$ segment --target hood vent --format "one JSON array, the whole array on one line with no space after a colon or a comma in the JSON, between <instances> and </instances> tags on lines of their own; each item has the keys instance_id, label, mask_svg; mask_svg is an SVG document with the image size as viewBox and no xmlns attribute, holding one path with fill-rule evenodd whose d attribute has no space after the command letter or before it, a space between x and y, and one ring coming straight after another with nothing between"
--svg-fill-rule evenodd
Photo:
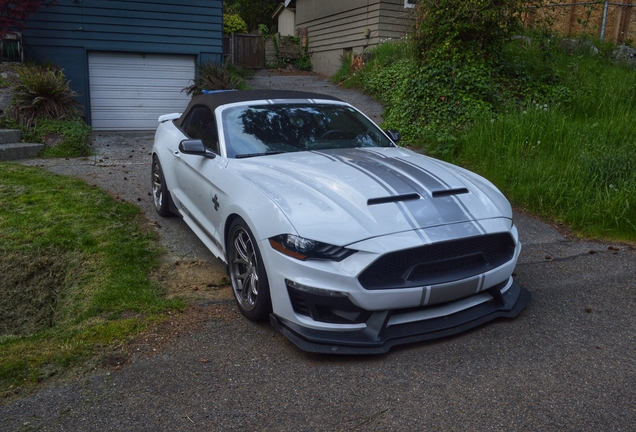
<instances>
[{"instance_id":1,"label":"hood vent","mask_svg":"<svg viewBox=\"0 0 636 432\"><path fill-rule=\"evenodd\" d=\"M367 205L375 205L380 204L397 202L404 201L417 200L421 198L420 194L414 193L410 193L408 194L404 194L392 196L368 199Z\"/></svg>"},{"instance_id":2,"label":"hood vent","mask_svg":"<svg viewBox=\"0 0 636 432\"><path fill-rule=\"evenodd\" d=\"M462 194L469 193L469 190L466 188L455 188L457 189L452 189L433 191L432 194L433 198L449 196Z\"/></svg>"}]
</instances>

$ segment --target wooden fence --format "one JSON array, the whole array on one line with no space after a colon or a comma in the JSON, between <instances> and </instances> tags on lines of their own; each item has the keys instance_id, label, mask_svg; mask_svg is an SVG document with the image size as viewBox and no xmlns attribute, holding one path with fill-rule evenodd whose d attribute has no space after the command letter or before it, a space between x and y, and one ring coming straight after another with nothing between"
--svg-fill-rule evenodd
<instances>
[{"instance_id":1,"label":"wooden fence","mask_svg":"<svg viewBox=\"0 0 636 432\"><path fill-rule=\"evenodd\" d=\"M264 68L265 64L265 51L263 37L259 34L244 34L232 33L230 37L224 37L224 52L225 58L235 65L250 68Z\"/></svg>"},{"instance_id":2,"label":"wooden fence","mask_svg":"<svg viewBox=\"0 0 636 432\"><path fill-rule=\"evenodd\" d=\"M585 34L598 37L605 40L617 43L636 42L636 7L634 7L634 0L602 1L561 0L554 2L546 2L543 7L536 8L530 7L524 18L527 25L531 25L538 21L547 19L552 23L551 27L559 33L565 36L573 37Z\"/></svg>"}]
</instances>

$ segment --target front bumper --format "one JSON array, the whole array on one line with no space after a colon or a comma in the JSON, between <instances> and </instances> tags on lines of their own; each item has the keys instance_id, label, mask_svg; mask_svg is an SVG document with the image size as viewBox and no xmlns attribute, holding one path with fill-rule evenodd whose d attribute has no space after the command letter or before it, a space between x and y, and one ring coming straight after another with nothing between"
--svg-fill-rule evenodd
<instances>
[{"instance_id":1,"label":"front bumper","mask_svg":"<svg viewBox=\"0 0 636 432\"><path fill-rule=\"evenodd\" d=\"M402 323L392 318L399 313L417 313L410 311L386 311L376 312L368 319L366 328L360 330L330 331L307 328L273 314L270 315L270 321L273 326L299 348L305 351L317 353L350 355L379 354L388 352L393 346L423 341L455 335L501 317L513 318L519 315L531 298L531 293L512 280L512 285L503 295L491 296L485 292L479 295L492 297L472 307L444 316Z\"/></svg>"}]
</instances>

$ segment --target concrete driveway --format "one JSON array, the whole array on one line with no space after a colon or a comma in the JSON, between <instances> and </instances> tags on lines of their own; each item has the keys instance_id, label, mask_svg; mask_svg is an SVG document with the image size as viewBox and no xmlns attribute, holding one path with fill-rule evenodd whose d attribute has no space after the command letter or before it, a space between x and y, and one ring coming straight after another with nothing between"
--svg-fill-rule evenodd
<instances>
[{"instance_id":1,"label":"concrete driveway","mask_svg":"<svg viewBox=\"0 0 636 432\"><path fill-rule=\"evenodd\" d=\"M516 220L524 246L515 278L534 295L530 303L517 319L494 322L456 337L394 349L387 355L372 357L337 357L307 354L295 348L267 324L253 324L240 316L228 295L197 303L183 319L132 346L134 353L123 368L103 368L67 384L49 385L37 394L0 407L0 430L194 430L275 430L298 431L339 430L480 430L633 431L636 424L636 251L627 245L582 241L562 235L552 226L517 213ZM141 206L170 249L169 261L182 263L197 262L203 267L223 269L178 219L157 219L149 204L149 152L153 134L110 134L96 140L97 157L90 160L60 161L33 161L53 170L79 176ZM261 73L253 81L255 87L289 86L309 90L318 87L346 98L346 93L317 76L306 75L302 77Z\"/></svg>"}]
</instances>

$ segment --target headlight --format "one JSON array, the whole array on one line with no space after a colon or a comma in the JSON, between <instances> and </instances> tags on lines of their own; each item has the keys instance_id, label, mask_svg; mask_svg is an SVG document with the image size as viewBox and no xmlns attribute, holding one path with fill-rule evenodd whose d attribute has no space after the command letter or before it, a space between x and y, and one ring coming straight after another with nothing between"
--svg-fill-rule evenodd
<instances>
[{"instance_id":1,"label":"headlight","mask_svg":"<svg viewBox=\"0 0 636 432\"><path fill-rule=\"evenodd\" d=\"M273 237L269 239L270 245L276 250L284 254L300 260L317 259L322 259L336 261L340 261L348 257L356 251L342 247L328 244L312 240L289 234L284 234Z\"/></svg>"}]
</instances>

